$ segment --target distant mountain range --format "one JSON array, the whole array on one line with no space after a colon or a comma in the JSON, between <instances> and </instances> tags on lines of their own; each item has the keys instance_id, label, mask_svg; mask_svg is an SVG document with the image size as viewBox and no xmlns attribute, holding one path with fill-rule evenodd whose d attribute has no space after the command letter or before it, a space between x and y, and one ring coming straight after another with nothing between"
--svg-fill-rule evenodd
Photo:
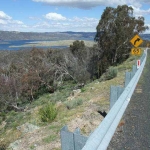
<instances>
[{"instance_id":1,"label":"distant mountain range","mask_svg":"<svg viewBox=\"0 0 150 150\"><path fill-rule=\"evenodd\" d=\"M44 40L42 41L47 40L53 41L60 40L91 40L93 41L96 34L96 32L74 32L70 31L62 32L46 32L42 33L36 32L25 32L9 31L0 31L0 39L1 43L3 41L8 41L12 40L10 41L27 40L41 40L39 41ZM150 40L150 34L142 34L140 35L143 40Z\"/></svg>"},{"instance_id":2,"label":"distant mountain range","mask_svg":"<svg viewBox=\"0 0 150 150\"><path fill-rule=\"evenodd\" d=\"M1 41L18 40L50 40L54 41L59 40L94 40L94 39L96 32L73 32L69 31L65 32L46 32L42 33L34 32L24 32L8 31L0 31L0 39Z\"/></svg>"}]
</instances>

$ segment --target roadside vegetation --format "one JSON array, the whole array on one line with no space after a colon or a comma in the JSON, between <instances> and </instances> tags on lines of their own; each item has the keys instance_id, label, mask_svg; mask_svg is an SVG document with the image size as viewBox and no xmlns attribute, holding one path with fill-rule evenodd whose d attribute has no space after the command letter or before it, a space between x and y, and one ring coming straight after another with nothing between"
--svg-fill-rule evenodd
<instances>
[{"instance_id":1,"label":"roadside vegetation","mask_svg":"<svg viewBox=\"0 0 150 150\"><path fill-rule=\"evenodd\" d=\"M137 20L133 16L133 8L123 5L116 8L107 7L104 11L97 27L97 33L95 37L95 44L91 47L86 47L84 41L75 41L70 45L69 49L60 50L50 49L45 50L36 48L35 47L30 50L10 51L0 51L0 111L0 144L1 142L0 149L4 149L12 142L23 137L24 135L18 127L23 124L29 123L42 128L44 133L47 137L40 136L41 145L43 142L48 143L59 138L59 132L62 126L66 124L74 118L74 117L83 115L85 108L88 109L92 103L94 107L99 106L108 110L109 104L109 91L110 85L118 84L123 85L124 79L124 72L131 69L136 57L130 56L131 47L130 40L135 34L141 33L149 28L144 25L144 18L140 16ZM84 126L81 130L83 133L87 134L90 132ZM36 145L30 145L30 149L34 149ZM146 46L148 42L144 41L143 46Z\"/></svg>"},{"instance_id":2,"label":"roadside vegetation","mask_svg":"<svg viewBox=\"0 0 150 150\"><path fill-rule=\"evenodd\" d=\"M41 96L31 103L27 103L24 112L19 112L12 110L6 113L1 113L1 123L0 130L1 148L6 147L11 143L19 139L21 139L26 135L19 131L18 127L27 122L36 126L40 127L43 132L45 132L45 136L39 141L42 145L46 144L50 144L50 143L60 139L59 133L61 129L65 124L69 124L70 121L78 116L82 116L86 108L88 108L90 104L98 106L102 109L108 111L109 107L109 91L111 85L124 85L124 77L125 71L129 71L132 69L132 65L135 64L135 60L139 56L130 56L125 62L119 65L114 67L104 73L101 78L97 79L92 82L88 83L83 87L81 89L80 93L74 96L72 92L76 84L72 82L68 83L64 82L62 88L58 89L53 93L46 93ZM83 127L81 130L82 134L88 135L89 133ZM114 71L111 72L111 70L117 70L117 75L113 76L112 75ZM34 143L28 146L34 149ZM108 76L112 78L108 80ZM55 102L54 106L51 102Z\"/></svg>"}]
</instances>

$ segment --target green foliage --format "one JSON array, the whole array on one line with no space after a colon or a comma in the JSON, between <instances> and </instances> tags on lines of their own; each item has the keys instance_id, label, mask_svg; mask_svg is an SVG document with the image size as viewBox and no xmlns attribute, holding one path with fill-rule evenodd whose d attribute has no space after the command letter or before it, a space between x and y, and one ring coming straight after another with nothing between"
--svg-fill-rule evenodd
<instances>
[{"instance_id":1,"label":"green foliage","mask_svg":"<svg viewBox=\"0 0 150 150\"><path fill-rule=\"evenodd\" d=\"M36 93L37 96L42 95L49 92L48 88L44 85L41 85Z\"/></svg>"},{"instance_id":2,"label":"green foliage","mask_svg":"<svg viewBox=\"0 0 150 150\"><path fill-rule=\"evenodd\" d=\"M24 114L21 112L10 111L7 115L7 116L6 120L5 120L7 124L6 123L5 128L14 128L15 129L20 123L24 121Z\"/></svg>"},{"instance_id":3,"label":"green foliage","mask_svg":"<svg viewBox=\"0 0 150 150\"><path fill-rule=\"evenodd\" d=\"M57 91L53 94L53 96L51 97L51 100L52 102L58 102L58 101L62 101L63 102L63 101L66 101L67 97L70 95L71 91L64 90L64 91ZM66 91L66 92L65 92Z\"/></svg>"},{"instance_id":4,"label":"green foliage","mask_svg":"<svg viewBox=\"0 0 150 150\"><path fill-rule=\"evenodd\" d=\"M67 82L65 81L62 85L62 86L57 89L59 90L56 90L52 95L51 93L50 100L50 101L54 102L54 103L59 101L63 102L66 101L66 100L69 96L71 94L73 87L74 89L75 83L69 81Z\"/></svg>"},{"instance_id":5,"label":"green foliage","mask_svg":"<svg viewBox=\"0 0 150 150\"><path fill-rule=\"evenodd\" d=\"M6 113L4 112L0 112L0 125L2 122L3 121L6 119Z\"/></svg>"},{"instance_id":6,"label":"green foliage","mask_svg":"<svg viewBox=\"0 0 150 150\"><path fill-rule=\"evenodd\" d=\"M86 91L84 87L82 89L81 87L81 92L85 92Z\"/></svg>"},{"instance_id":7,"label":"green foliage","mask_svg":"<svg viewBox=\"0 0 150 150\"><path fill-rule=\"evenodd\" d=\"M83 100L81 99L76 99L66 102L66 106L68 109L72 109L77 107L78 106L83 104Z\"/></svg>"},{"instance_id":8,"label":"green foliage","mask_svg":"<svg viewBox=\"0 0 150 150\"><path fill-rule=\"evenodd\" d=\"M63 125L61 124L57 125L52 125L48 128L54 132L59 133Z\"/></svg>"},{"instance_id":9,"label":"green foliage","mask_svg":"<svg viewBox=\"0 0 150 150\"><path fill-rule=\"evenodd\" d=\"M85 77L86 74L84 74L85 72L85 63L87 63L87 59L88 55L86 54L88 54L88 50L85 46L84 41L80 41L76 40L76 42L75 40L71 46L70 44L70 52L74 55L72 56L76 58L74 63L78 65L77 70L75 70L76 72L74 73L78 73L75 75L77 76L77 74L80 74L83 76L81 77ZM78 79L81 78L80 76ZM79 68L80 66L81 68L81 69ZM76 67L75 65L74 67ZM86 72L87 74L87 71Z\"/></svg>"},{"instance_id":10,"label":"green foliage","mask_svg":"<svg viewBox=\"0 0 150 150\"><path fill-rule=\"evenodd\" d=\"M50 103L42 107L39 111L40 118L42 122L51 122L55 119L57 115L57 111L54 105L55 104Z\"/></svg>"},{"instance_id":11,"label":"green foliage","mask_svg":"<svg viewBox=\"0 0 150 150\"><path fill-rule=\"evenodd\" d=\"M85 46L84 41L80 41L76 40L76 42L75 40L71 46L70 44L70 49L73 54L76 55L78 54L76 53L80 53L82 52L80 51L85 49Z\"/></svg>"},{"instance_id":12,"label":"green foliage","mask_svg":"<svg viewBox=\"0 0 150 150\"><path fill-rule=\"evenodd\" d=\"M30 147L30 150L34 150L35 148L34 144L33 146L32 144Z\"/></svg>"},{"instance_id":13,"label":"green foliage","mask_svg":"<svg viewBox=\"0 0 150 150\"><path fill-rule=\"evenodd\" d=\"M6 150L8 145L7 143L1 141L0 144L0 150Z\"/></svg>"},{"instance_id":14,"label":"green foliage","mask_svg":"<svg viewBox=\"0 0 150 150\"><path fill-rule=\"evenodd\" d=\"M127 61L130 61L128 62L135 60L136 60L136 56L132 56L128 58Z\"/></svg>"},{"instance_id":15,"label":"green foliage","mask_svg":"<svg viewBox=\"0 0 150 150\"><path fill-rule=\"evenodd\" d=\"M117 68L113 67L110 67L105 74L105 79L108 80L115 78L117 75Z\"/></svg>"},{"instance_id":16,"label":"green foliage","mask_svg":"<svg viewBox=\"0 0 150 150\"><path fill-rule=\"evenodd\" d=\"M50 143L50 142L55 140L57 137L56 135L51 135L47 137L42 140L46 143Z\"/></svg>"},{"instance_id":17,"label":"green foliage","mask_svg":"<svg viewBox=\"0 0 150 150\"><path fill-rule=\"evenodd\" d=\"M148 27L144 25L144 17L139 17L136 19L133 15L133 8L126 5L121 5L123 6L118 6L117 8L107 7L106 8L103 13L99 22L96 29L97 29L97 33L95 37L95 41L97 41L99 47L101 52L101 56L99 66L100 74L102 74L109 66L114 65L121 63L126 60L129 56L131 49L130 39L136 34L141 33L148 29Z\"/></svg>"}]
</instances>

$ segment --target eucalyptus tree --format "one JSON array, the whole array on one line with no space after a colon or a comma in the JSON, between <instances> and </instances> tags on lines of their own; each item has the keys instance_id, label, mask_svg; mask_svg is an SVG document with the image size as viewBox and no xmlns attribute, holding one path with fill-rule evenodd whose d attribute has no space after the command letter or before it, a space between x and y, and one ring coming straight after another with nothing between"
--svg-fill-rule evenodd
<instances>
[{"instance_id":1,"label":"eucalyptus tree","mask_svg":"<svg viewBox=\"0 0 150 150\"><path fill-rule=\"evenodd\" d=\"M131 48L130 39L136 34L142 33L143 32L148 29L148 27L144 25L144 17L141 17L135 18L133 14L133 8L126 5L121 5L123 6L118 6L117 8L107 7L106 8L103 13L99 22L96 29L97 31L95 38L96 43L97 42L100 49L101 57L99 63L101 69L101 65L105 64L105 67L103 68L103 72L110 65L114 65L123 62L129 56Z\"/></svg>"}]
</instances>

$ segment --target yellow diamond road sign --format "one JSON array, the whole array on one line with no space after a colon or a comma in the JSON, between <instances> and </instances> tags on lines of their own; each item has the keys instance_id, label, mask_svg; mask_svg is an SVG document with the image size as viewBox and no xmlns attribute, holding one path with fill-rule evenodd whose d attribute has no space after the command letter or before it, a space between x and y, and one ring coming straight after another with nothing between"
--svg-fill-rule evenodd
<instances>
[{"instance_id":1,"label":"yellow diamond road sign","mask_svg":"<svg viewBox=\"0 0 150 150\"><path fill-rule=\"evenodd\" d=\"M141 55L141 48L132 48L131 50L131 54L134 55Z\"/></svg>"},{"instance_id":2,"label":"yellow diamond road sign","mask_svg":"<svg viewBox=\"0 0 150 150\"><path fill-rule=\"evenodd\" d=\"M133 46L137 47L142 44L143 40L142 39L139 35L135 35L130 41L131 42Z\"/></svg>"}]
</instances>

